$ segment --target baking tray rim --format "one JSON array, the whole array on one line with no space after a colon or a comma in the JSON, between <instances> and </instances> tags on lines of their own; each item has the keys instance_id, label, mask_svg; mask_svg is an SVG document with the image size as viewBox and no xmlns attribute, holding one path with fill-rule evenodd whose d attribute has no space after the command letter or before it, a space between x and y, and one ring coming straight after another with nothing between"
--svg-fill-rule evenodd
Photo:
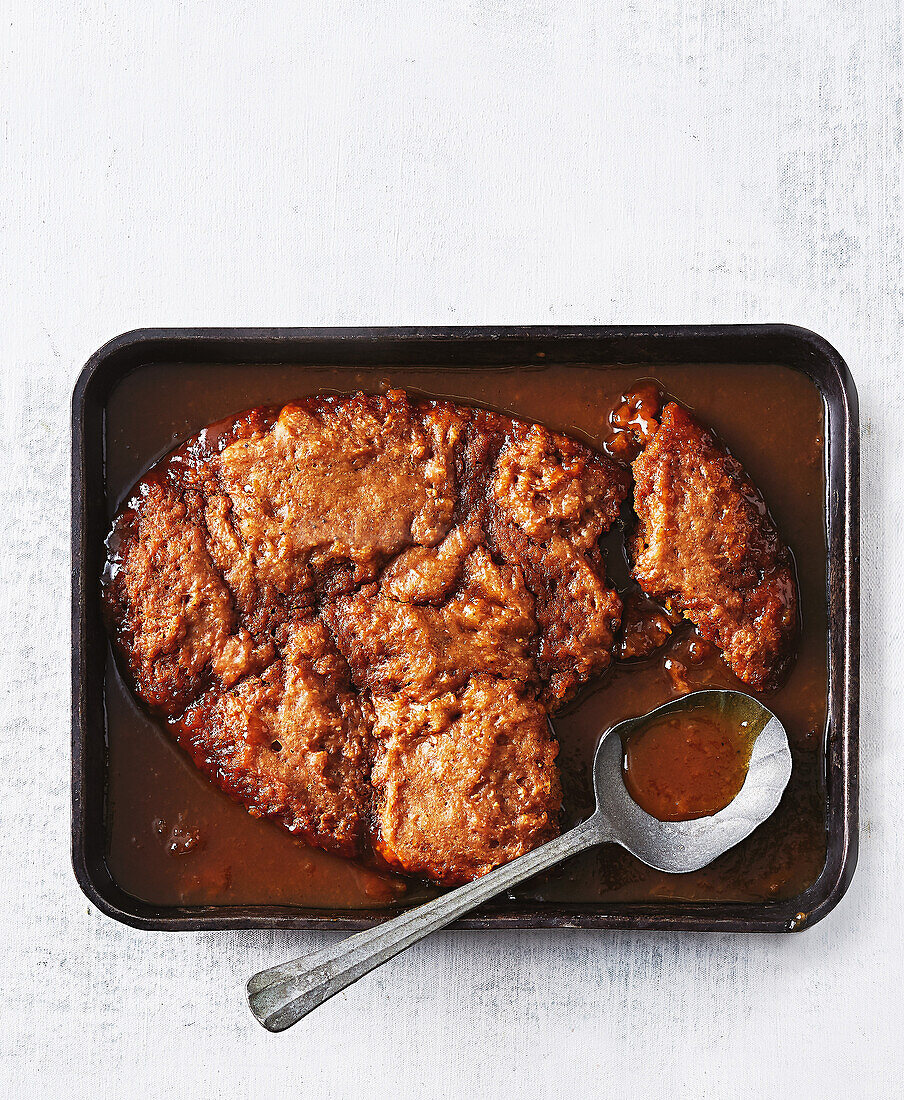
<instances>
[{"instance_id":1,"label":"baking tray rim","mask_svg":"<svg viewBox=\"0 0 904 1100\"><path fill-rule=\"evenodd\" d=\"M545 903L498 911L489 906L451 926L462 930L599 928L646 930L776 932L809 929L836 907L850 885L858 855L859 733L859 435L857 391L846 362L831 344L813 331L786 323L741 325L214 328L147 328L128 331L107 342L91 356L76 380L72 401L72 864L79 887L100 911L126 925L145 930L188 931L261 928L283 929L358 930L390 918L396 910L331 911L272 906L154 906L129 896L116 885L103 862L89 860L89 809L85 796L92 705L95 719L103 712L103 676L92 696L88 664L93 654L88 622L98 592L87 561L97 533L85 530L90 458L87 425L94 388L116 384L107 377L123 355L146 349L145 366L186 345L211 352L213 360L253 363L252 350L269 352L259 362L291 362L290 346L318 344L402 349L446 343L454 345L514 346L517 341L578 346L600 340L616 347L648 341L660 349L699 340L715 348L782 341L799 353L796 360L785 364L806 373L821 393L828 414L826 488L829 572L829 737L825 762L831 778L827 809L829 829L826 863L817 881L795 898L773 903L608 902L603 905ZM658 362L780 362L787 357L774 355L662 358ZM656 364L636 349L635 354L604 361ZM103 469L103 415L95 429ZM118 376L143 365L133 361ZM588 352L585 361L601 358Z\"/></svg>"}]
</instances>

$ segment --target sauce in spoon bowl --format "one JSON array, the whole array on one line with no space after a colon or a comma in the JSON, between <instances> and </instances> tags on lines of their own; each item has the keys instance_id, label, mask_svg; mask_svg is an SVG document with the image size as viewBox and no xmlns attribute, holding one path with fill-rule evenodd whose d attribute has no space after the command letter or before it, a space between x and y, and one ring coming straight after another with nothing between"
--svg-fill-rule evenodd
<instances>
[{"instance_id":1,"label":"sauce in spoon bowl","mask_svg":"<svg viewBox=\"0 0 904 1100\"><path fill-rule=\"evenodd\" d=\"M625 785L633 800L646 812L661 821L684 821L712 815L725 808L740 792L747 773L753 744L763 724L749 715L702 704L693 710L657 714L624 737L623 769Z\"/></svg>"}]
</instances>

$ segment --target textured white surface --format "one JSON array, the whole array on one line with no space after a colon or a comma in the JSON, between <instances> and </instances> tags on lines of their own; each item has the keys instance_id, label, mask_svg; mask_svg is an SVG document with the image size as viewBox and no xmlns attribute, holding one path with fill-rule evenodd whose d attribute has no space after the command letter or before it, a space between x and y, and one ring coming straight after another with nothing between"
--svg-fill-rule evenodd
<instances>
[{"instance_id":1,"label":"textured white surface","mask_svg":"<svg viewBox=\"0 0 904 1100\"><path fill-rule=\"evenodd\" d=\"M0 73L0 516L0 694L0 909L3 930L0 1094L27 1097L559 1097L902 1096L902 853L902 501L901 16L897 0L597 3L568 0L341 0L334 3L14 2L3 10ZM846 355L860 389L863 437L863 823L859 869L847 898L825 922L798 937L756 937L587 933L444 934L406 954L281 1037L267 1036L247 1015L241 986L252 971L315 946L317 934L140 934L92 910L71 877L68 852L68 399L79 366L108 337L138 325L778 321L814 327Z\"/></svg>"}]
</instances>

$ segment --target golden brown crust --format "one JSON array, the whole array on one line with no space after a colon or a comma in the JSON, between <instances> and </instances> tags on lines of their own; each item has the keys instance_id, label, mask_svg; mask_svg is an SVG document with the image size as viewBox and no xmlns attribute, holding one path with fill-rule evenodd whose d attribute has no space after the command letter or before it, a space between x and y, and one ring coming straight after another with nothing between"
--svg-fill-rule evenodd
<instances>
[{"instance_id":1,"label":"golden brown crust","mask_svg":"<svg viewBox=\"0 0 904 1100\"><path fill-rule=\"evenodd\" d=\"M621 600L606 582L598 540L617 518L628 488L627 474L607 459L565 437L551 435L536 425L518 425L496 463L492 491L493 508L489 525L495 550L507 561L518 566L535 598L539 625L537 659L547 705L552 711L567 701L585 681L607 668L621 614Z\"/></svg>"},{"instance_id":2,"label":"golden brown crust","mask_svg":"<svg viewBox=\"0 0 904 1100\"><path fill-rule=\"evenodd\" d=\"M557 835L561 792L555 761L557 746L549 730L545 707L520 683L474 674L461 689L442 693L425 702L402 693L375 695L373 786L377 827L373 843L391 866L452 886L474 879Z\"/></svg>"},{"instance_id":3,"label":"golden brown crust","mask_svg":"<svg viewBox=\"0 0 904 1100\"><path fill-rule=\"evenodd\" d=\"M390 558L409 545L435 545L449 528L455 503L454 446L462 425L451 406L432 408L417 417L405 401L359 395L344 401L295 403L285 406L269 432L230 444L215 460L219 482L230 500L232 524L246 553L247 563L256 583L290 598L302 590L323 586L339 570L347 587L373 578Z\"/></svg>"},{"instance_id":4,"label":"golden brown crust","mask_svg":"<svg viewBox=\"0 0 904 1100\"><path fill-rule=\"evenodd\" d=\"M380 582L328 605L324 613L350 663L356 682L367 687L375 718L373 737L374 846L391 865L451 886L470 879L552 837L562 796L554 761L557 749L546 722L546 710L537 697L540 685L531 647L538 631L533 599L518 568L494 561L485 548L477 545L459 564L454 580L449 563L469 544L457 528L438 549L417 551L415 568L398 563ZM425 595L435 602L416 602Z\"/></svg>"},{"instance_id":5,"label":"golden brown crust","mask_svg":"<svg viewBox=\"0 0 904 1100\"><path fill-rule=\"evenodd\" d=\"M760 494L743 469L724 447L683 408L672 402L664 408L659 429L633 465L638 526L633 546L634 574L646 594L689 617L703 637L717 645L734 674L755 689L768 689L778 684L792 658L797 625L797 588L791 554L782 542Z\"/></svg>"},{"instance_id":6,"label":"golden brown crust","mask_svg":"<svg viewBox=\"0 0 904 1100\"><path fill-rule=\"evenodd\" d=\"M257 814L268 815L317 845L347 854L367 854L371 842L393 864L443 883L464 881L553 836L561 798L546 713L609 664L621 603L607 586L597 540L616 517L629 483L621 467L571 440L496 414L435 401L413 406L402 392L311 400L249 414L206 430L150 472L115 522L105 586L108 613L121 658L140 698L168 721L176 738L211 779ZM486 772L478 796L474 769ZM436 773L433 786L420 773L425 767Z\"/></svg>"},{"instance_id":7,"label":"golden brown crust","mask_svg":"<svg viewBox=\"0 0 904 1100\"><path fill-rule=\"evenodd\" d=\"M531 647L538 627L533 612L534 602L518 569L494 562L486 550L478 546L463 563L461 580L447 600L438 605L399 600L392 593L392 581L371 585L325 606L324 616L348 660L356 683L374 693L404 693L425 701L437 694L461 687L470 675L480 673L523 683L538 683Z\"/></svg>"},{"instance_id":8,"label":"golden brown crust","mask_svg":"<svg viewBox=\"0 0 904 1100\"><path fill-rule=\"evenodd\" d=\"M282 630L281 657L259 675L249 676L229 690L207 692L172 725L175 738L200 768L232 796L243 802L253 815L271 817L309 843L346 856L360 855L366 847L371 797L367 781L371 753L369 728L359 696L352 689L347 666L322 623L318 619L297 617Z\"/></svg>"}]
</instances>

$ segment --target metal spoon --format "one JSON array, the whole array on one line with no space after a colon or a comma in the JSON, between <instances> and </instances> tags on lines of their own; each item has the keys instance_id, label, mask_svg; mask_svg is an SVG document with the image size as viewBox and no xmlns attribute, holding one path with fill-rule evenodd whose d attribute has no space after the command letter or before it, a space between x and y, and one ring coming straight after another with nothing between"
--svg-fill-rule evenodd
<instances>
[{"instance_id":1,"label":"metal spoon","mask_svg":"<svg viewBox=\"0 0 904 1100\"><path fill-rule=\"evenodd\" d=\"M757 700L742 693L724 690L696 691L641 716L618 724L604 734L595 754L593 769L596 809L592 816L567 833L465 885L368 930L352 935L312 955L265 970L252 977L247 986L251 1010L260 1023L271 1032L284 1031L326 1000L415 943L498 894L584 850L603 843L618 843L649 866L664 871L678 873L698 870L744 839L776 809L791 773L791 758L786 732L777 718ZM748 721L754 741L745 782L732 802L716 814L691 820L664 822L648 815L632 800L623 783L623 736L658 715L702 708L730 712L739 722Z\"/></svg>"}]
</instances>

